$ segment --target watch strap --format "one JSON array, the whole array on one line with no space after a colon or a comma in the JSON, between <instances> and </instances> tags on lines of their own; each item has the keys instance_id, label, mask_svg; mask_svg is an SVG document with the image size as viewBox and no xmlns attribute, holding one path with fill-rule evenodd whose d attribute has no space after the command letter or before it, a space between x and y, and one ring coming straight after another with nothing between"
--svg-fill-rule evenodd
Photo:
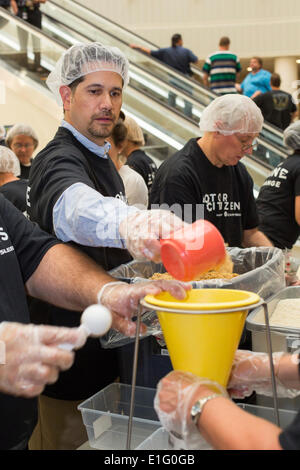
<instances>
[{"instance_id":1,"label":"watch strap","mask_svg":"<svg viewBox=\"0 0 300 470\"><path fill-rule=\"evenodd\" d=\"M193 423L197 426L198 421L203 410L205 404L212 399L222 396L220 394L214 393L210 395L202 398L196 401L191 410L191 419Z\"/></svg>"}]
</instances>

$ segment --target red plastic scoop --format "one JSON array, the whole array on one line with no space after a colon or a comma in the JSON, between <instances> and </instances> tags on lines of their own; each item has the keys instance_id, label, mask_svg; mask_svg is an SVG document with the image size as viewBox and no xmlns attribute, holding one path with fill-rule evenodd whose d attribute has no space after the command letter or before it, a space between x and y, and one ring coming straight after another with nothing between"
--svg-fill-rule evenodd
<instances>
[{"instance_id":1,"label":"red plastic scoop","mask_svg":"<svg viewBox=\"0 0 300 470\"><path fill-rule=\"evenodd\" d=\"M205 220L197 220L196 222L172 233L168 239L161 239L161 256L164 266L169 273L176 279L184 281L191 281L204 272L214 268L225 260L226 250L223 238L218 229L211 223Z\"/></svg>"}]
</instances>

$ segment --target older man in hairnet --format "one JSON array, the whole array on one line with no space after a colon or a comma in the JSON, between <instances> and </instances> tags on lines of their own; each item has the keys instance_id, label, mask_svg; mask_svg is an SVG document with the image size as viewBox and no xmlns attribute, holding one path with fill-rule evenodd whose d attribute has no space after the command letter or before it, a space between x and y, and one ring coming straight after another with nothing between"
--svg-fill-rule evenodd
<instances>
[{"instance_id":1,"label":"older man in hairnet","mask_svg":"<svg viewBox=\"0 0 300 470\"><path fill-rule=\"evenodd\" d=\"M258 136L263 124L263 118L261 112L251 99L244 96L230 94L215 99L203 112L200 123L200 128L204 133L203 138L193 138L179 151L161 165L156 175L152 188L150 198L151 208L167 205L186 221L191 222L201 218L208 220L216 226L229 246L247 247L254 246L273 246L264 234L258 230L258 217L253 192L253 180L240 160L246 154L251 154L254 139Z\"/></svg>"},{"instance_id":2,"label":"older man in hairnet","mask_svg":"<svg viewBox=\"0 0 300 470\"><path fill-rule=\"evenodd\" d=\"M87 254L107 271L133 258L160 260L160 244L158 239L183 225L183 221L169 211L142 211L126 204L123 183L113 163L108 156L109 144L106 140L110 135L119 117L122 101L122 93L129 80L127 60L119 49L95 43L74 45L64 53L47 79L47 84L64 110L64 118L54 138L35 158L31 170L29 182L29 199L28 212L31 219L37 222L45 231L55 234L60 240L70 243ZM83 428L77 406L80 401L89 397L117 379L120 374L117 349L103 349L97 340L91 339L77 355L72 370L63 373L57 383L46 388L45 394L40 401L41 431L43 438L43 446L37 445L31 448L60 449L70 449L79 445L84 436ZM39 321L66 326L77 326L80 316L71 311L59 309L51 305L42 306L31 302L31 314ZM121 306L128 288L124 282L105 287L103 297L118 298ZM39 311L44 314L38 319Z\"/></svg>"}]
</instances>

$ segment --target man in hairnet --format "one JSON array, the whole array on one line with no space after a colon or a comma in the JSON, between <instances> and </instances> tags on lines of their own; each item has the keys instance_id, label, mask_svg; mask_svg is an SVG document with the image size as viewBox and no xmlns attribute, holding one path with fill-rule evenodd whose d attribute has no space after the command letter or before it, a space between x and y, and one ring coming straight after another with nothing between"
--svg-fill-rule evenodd
<instances>
[{"instance_id":1,"label":"man in hairnet","mask_svg":"<svg viewBox=\"0 0 300 470\"><path fill-rule=\"evenodd\" d=\"M258 230L258 217L253 192L253 180L240 160L246 154L251 154L254 139L258 136L263 124L263 118L261 112L251 99L240 95L229 94L217 98L207 106L201 117L200 128L204 133L203 137L190 139L184 147L161 165L156 175L152 188L150 198L151 208L167 205L186 221L193 222L198 219L203 218L211 222L219 229L226 243L230 246L246 247L255 246L273 246L263 233Z\"/></svg>"},{"instance_id":2,"label":"man in hairnet","mask_svg":"<svg viewBox=\"0 0 300 470\"><path fill-rule=\"evenodd\" d=\"M136 326L131 317L136 311L139 301L147 293L154 294L167 289L176 296L184 298L185 292L182 283L171 281L142 283L130 286L124 283L115 284L115 279L110 276L90 258L77 250L60 242L54 237L41 230L37 224L31 222L4 197L0 194L0 296L1 300L0 315L0 450L22 450L27 448L28 442L37 421L37 401L33 398L41 393L46 384L53 384L57 379L59 372L70 368L74 359L73 353L59 348L62 343L70 343L77 347L83 346L87 336L78 328L69 329L45 325L29 325L30 320L26 298L26 294L64 308L72 309L73 316L79 319L81 311L90 305L100 302L111 311L113 328L127 335L134 334ZM100 377L105 366L99 362L98 371ZM71 419L64 415L62 419ZM83 373L82 380L86 380Z\"/></svg>"},{"instance_id":3,"label":"man in hairnet","mask_svg":"<svg viewBox=\"0 0 300 470\"><path fill-rule=\"evenodd\" d=\"M265 181L260 190L257 200L257 205L259 216L259 228L272 242L277 247L283 249L292 249L294 244L300 235L300 121L298 120L287 127L284 132L284 142L286 146L293 150L292 154L275 168Z\"/></svg>"},{"instance_id":4,"label":"man in hairnet","mask_svg":"<svg viewBox=\"0 0 300 470\"><path fill-rule=\"evenodd\" d=\"M169 211L141 211L125 203L123 183L113 163L108 156L109 145L106 141L119 117L122 101L122 93L129 80L127 60L119 49L95 43L74 45L64 53L47 79L47 84L64 108L64 118L54 138L35 158L30 172L28 213L30 217L49 233L53 233L61 240L72 244L86 253L107 271L134 258L160 260L160 247L159 238L183 226L183 221ZM91 339L77 355L72 369L62 374L55 385L47 387L40 403L43 443L43 448L51 449L55 448L68 449L78 446L84 435L80 414L77 410L78 403L94 394L115 380L120 374L118 363L118 351L114 349L102 349L98 341ZM41 307L31 302L31 314L39 321L57 325L76 326L80 316L74 312L55 308L51 305ZM124 300L120 284L112 287L114 292L103 291L105 295L119 296L119 302ZM39 311L43 315L38 319ZM36 444L34 448L42 448Z\"/></svg>"}]
</instances>

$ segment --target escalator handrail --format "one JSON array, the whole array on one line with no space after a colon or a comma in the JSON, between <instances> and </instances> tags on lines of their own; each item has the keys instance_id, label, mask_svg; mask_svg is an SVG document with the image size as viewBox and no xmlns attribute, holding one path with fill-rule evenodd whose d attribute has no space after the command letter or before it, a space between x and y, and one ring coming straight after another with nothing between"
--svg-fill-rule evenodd
<instances>
[{"instance_id":1,"label":"escalator handrail","mask_svg":"<svg viewBox=\"0 0 300 470\"><path fill-rule=\"evenodd\" d=\"M2 16L10 21L14 22L17 25L31 34L33 34L41 39L43 39L46 37L49 42L51 42L57 46L59 46L64 52L66 49L65 44L58 40L50 36L46 33L44 32L40 29L24 20L9 12L5 9L1 7L0 8L0 16Z\"/></svg>"},{"instance_id":2,"label":"escalator handrail","mask_svg":"<svg viewBox=\"0 0 300 470\"><path fill-rule=\"evenodd\" d=\"M31 33L37 34L41 39L46 37L48 41L51 42L57 46L61 47L64 52L67 49L66 45L62 43L58 40L53 38L43 31L30 24L23 20L8 12L4 9L0 7L0 15L10 20L19 25L26 30ZM280 154L283 158L287 156L278 148L274 144L270 144L263 139L260 136L257 140L270 150L273 150L279 154ZM147 94L151 99L157 102L157 104L161 104L159 101L154 99L153 96ZM187 120L186 116L184 116L177 112L176 114L180 114L180 118L181 117ZM173 113L177 111L172 108L169 108ZM196 126L195 122L191 122L191 125ZM266 164L261 161L264 167ZM131 85L132 88L136 89L135 87ZM255 160L259 160L256 157Z\"/></svg>"},{"instance_id":3,"label":"escalator handrail","mask_svg":"<svg viewBox=\"0 0 300 470\"><path fill-rule=\"evenodd\" d=\"M168 65L163 63L159 60L152 56L147 55L140 51L137 52L144 55L150 60L154 62L159 69L165 70L167 69L170 74L180 78L182 80L188 84L197 88L201 88L201 92L202 91L212 99L214 99L217 95L209 89L194 79L187 76L181 72ZM127 46L130 44L106 30L104 30L101 26L93 24L89 21L84 19L85 22L94 28L96 28L117 39L121 42ZM84 7L85 11L86 10L95 15L105 19L108 23L112 23L120 29L132 34L129 30L108 19L102 15L91 10L91 9ZM64 10L78 18L82 20L82 18L72 11L68 10L57 1L55 0L49 0L48 4L53 4L58 7ZM47 8L47 4L42 5L42 9L44 15L48 13L44 10ZM75 1L78 6L83 8L81 4Z\"/></svg>"}]
</instances>

